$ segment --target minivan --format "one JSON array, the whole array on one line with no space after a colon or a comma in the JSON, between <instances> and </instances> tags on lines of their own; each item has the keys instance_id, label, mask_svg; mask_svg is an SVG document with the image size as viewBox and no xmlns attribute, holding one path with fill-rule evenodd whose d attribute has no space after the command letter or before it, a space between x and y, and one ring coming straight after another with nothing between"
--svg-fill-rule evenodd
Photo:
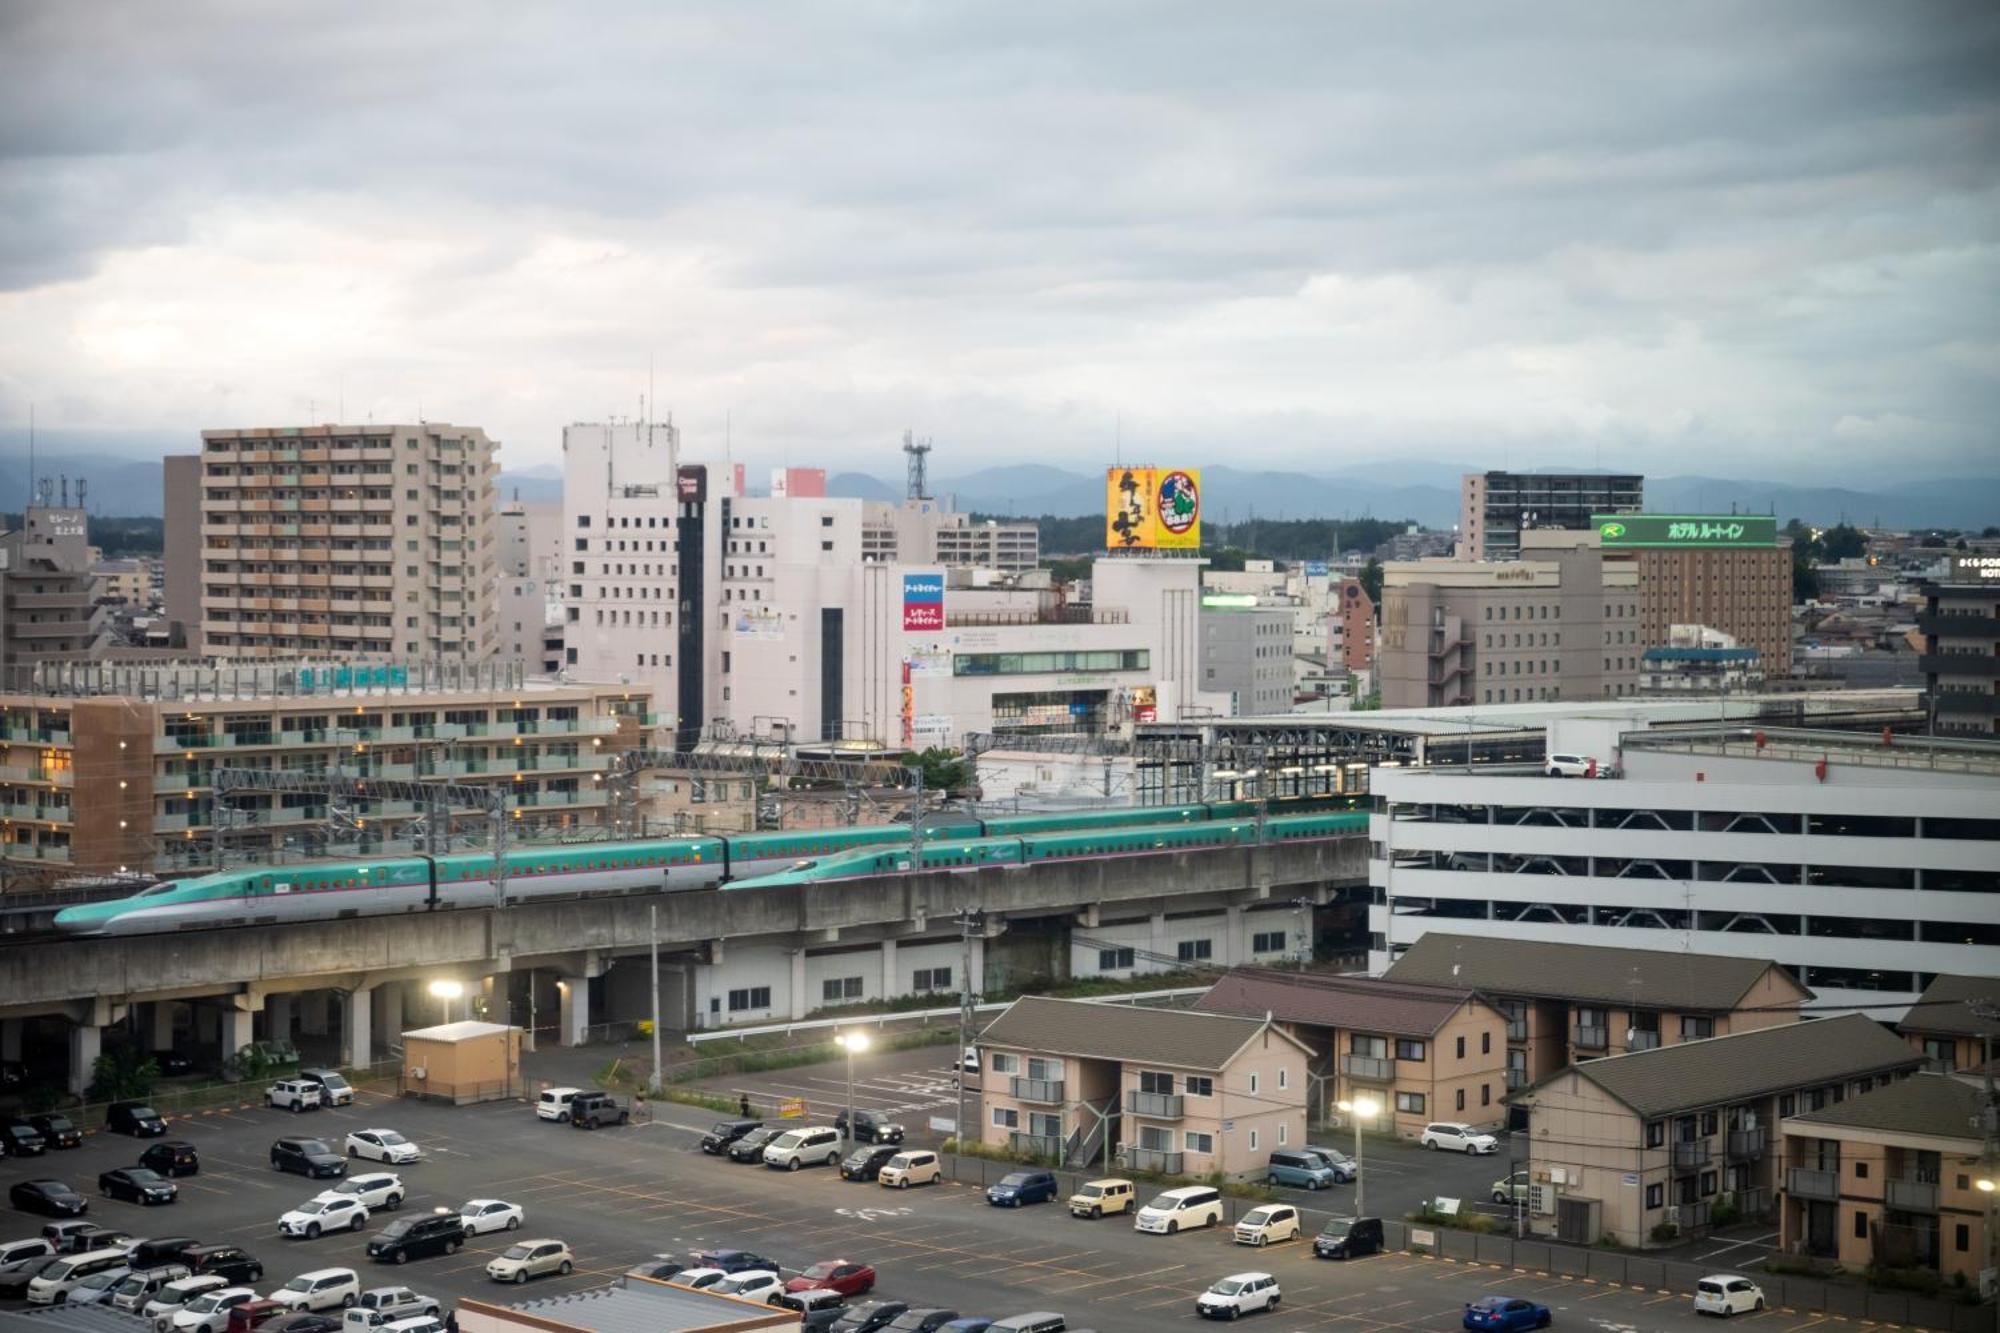
<instances>
[{"instance_id":1,"label":"minivan","mask_svg":"<svg viewBox=\"0 0 2000 1333\"><path fill-rule=\"evenodd\" d=\"M26 1297L31 1304L59 1304L75 1286L85 1278L111 1269L127 1267L124 1250L116 1248L90 1250L46 1267L28 1285Z\"/></svg>"},{"instance_id":2,"label":"minivan","mask_svg":"<svg viewBox=\"0 0 2000 1333\"><path fill-rule=\"evenodd\" d=\"M798 1170L801 1165L820 1164L837 1167L839 1161L841 1138L837 1130L830 1127L820 1126L790 1130L778 1136L763 1150L763 1161L766 1166L778 1169Z\"/></svg>"},{"instance_id":3,"label":"minivan","mask_svg":"<svg viewBox=\"0 0 2000 1333\"><path fill-rule=\"evenodd\" d=\"M146 1103L135 1101L113 1102L107 1109L105 1125L108 1130L136 1137L157 1137L167 1134L167 1125L159 1113Z\"/></svg>"},{"instance_id":4,"label":"minivan","mask_svg":"<svg viewBox=\"0 0 2000 1333\"><path fill-rule=\"evenodd\" d=\"M1382 1219L1375 1217L1341 1218L1330 1218L1312 1243L1315 1257L1334 1259L1361 1258L1381 1251L1385 1245Z\"/></svg>"},{"instance_id":5,"label":"minivan","mask_svg":"<svg viewBox=\"0 0 2000 1333\"><path fill-rule=\"evenodd\" d=\"M987 1333L1065 1333L1067 1326L1065 1317L1061 1313L1047 1312L1031 1312L1001 1319L987 1325Z\"/></svg>"},{"instance_id":6,"label":"minivan","mask_svg":"<svg viewBox=\"0 0 2000 1333\"><path fill-rule=\"evenodd\" d=\"M113 1289L108 1302L115 1308L130 1313L137 1313L170 1284L190 1276L187 1268L180 1264L168 1264L144 1268L128 1257L128 1263L132 1271Z\"/></svg>"},{"instance_id":7,"label":"minivan","mask_svg":"<svg viewBox=\"0 0 2000 1333\"><path fill-rule=\"evenodd\" d=\"M24 1119L14 1118L0 1122L0 1149L4 1149L4 1154L11 1157L38 1156L44 1153L48 1145L46 1140L36 1127Z\"/></svg>"},{"instance_id":8,"label":"minivan","mask_svg":"<svg viewBox=\"0 0 2000 1333\"><path fill-rule=\"evenodd\" d=\"M141 1154L138 1165L152 1170L164 1176L173 1177L198 1174L200 1168L198 1151L193 1144L183 1140L163 1140L147 1147Z\"/></svg>"},{"instance_id":9,"label":"minivan","mask_svg":"<svg viewBox=\"0 0 2000 1333\"><path fill-rule=\"evenodd\" d=\"M1314 1191L1332 1186L1336 1181L1335 1173L1318 1154L1303 1151L1281 1150L1270 1153L1266 1180L1266 1184L1302 1187Z\"/></svg>"},{"instance_id":10,"label":"minivan","mask_svg":"<svg viewBox=\"0 0 2000 1333\"><path fill-rule=\"evenodd\" d=\"M366 1252L370 1258L402 1264L412 1257L422 1257L428 1254L454 1253L464 1244L465 1232L462 1218L456 1212L441 1215L413 1216L398 1219L367 1242Z\"/></svg>"},{"instance_id":11,"label":"minivan","mask_svg":"<svg viewBox=\"0 0 2000 1333\"><path fill-rule=\"evenodd\" d=\"M1139 1210L1135 1217L1134 1229L1141 1232L1174 1234L1181 1230L1217 1225L1223 1218L1223 1205L1219 1191L1209 1186L1188 1186L1165 1191Z\"/></svg>"},{"instance_id":12,"label":"minivan","mask_svg":"<svg viewBox=\"0 0 2000 1333\"><path fill-rule=\"evenodd\" d=\"M987 1200L991 1205L1017 1207L1027 1204L1054 1200L1060 1191L1053 1172L1044 1170L1013 1171L985 1191Z\"/></svg>"},{"instance_id":13,"label":"minivan","mask_svg":"<svg viewBox=\"0 0 2000 1333\"><path fill-rule=\"evenodd\" d=\"M325 1106L343 1106L353 1104L355 1096L354 1089L338 1071L324 1068L302 1069L297 1077L301 1080L317 1084L321 1091L321 1104Z\"/></svg>"},{"instance_id":14,"label":"minivan","mask_svg":"<svg viewBox=\"0 0 2000 1333\"><path fill-rule=\"evenodd\" d=\"M154 1239L142 1240L128 1251L129 1262L135 1270L149 1270L164 1264L180 1263L185 1250L197 1247L198 1242L190 1237L164 1237Z\"/></svg>"},{"instance_id":15,"label":"minivan","mask_svg":"<svg viewBox=\"0 0 2000 1333\"><path fill-rule=\"evenodd\" d=\"M542 1090L535 1107L537 1118L547 1121L568 1122L571 1101L580 1093L580 1089L572 1087L555 1087Z\"/></svg>"},{"instance_id":16,"label":"minivan","mask_svg":"<svg viewBox=\"0 0 2000 1333\"><path fill-rule=\"evenodd\" d=\"M27 1258L55 1254L55 1247L47 1237L38 1237L29 1239L0 1242L0 1265Z\"/></svg>"}]
</instances>

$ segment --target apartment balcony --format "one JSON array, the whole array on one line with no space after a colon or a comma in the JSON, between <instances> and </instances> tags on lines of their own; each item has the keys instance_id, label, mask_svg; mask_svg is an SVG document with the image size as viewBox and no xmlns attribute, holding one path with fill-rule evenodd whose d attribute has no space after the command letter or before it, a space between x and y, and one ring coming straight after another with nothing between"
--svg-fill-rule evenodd
<instances>
[{"instance_id":1,"label":"apartment balcony","mask_svg":"<svg viewBox=\"0 0 2000 1333\"><path fill-rule=\"evenodd\" d=\"M1182 1174L1184 1167L1184 1155L1180 1152L1141 1148L1128 1145L1122 1151L1127 1169L1173 1175Z\"/></svg>"},{"instance_id":2,"label":"apartment balcony","mask_svg":"<svg viewBox=\"0 0 2000 1333\"><path fill-rule=\"evenodd\" d=\"M1735 1191L1736 1205L1740 1214L1745 1217L1754 1218L1761 1217L1768 1213L1772 1205L1771 1192L1763 1186Z\"/></svg>"},{"instance_id":3,"label":"apartment balcony","mask_svg":"<svg viewBox=\"0 0 2000 1333\"><path fill-rule=\"evenodd\" d=\"M1921 612L1916 619L1920 632L1942 638L2000 638L2000 616L1972 614L1966 615L1943 613Z\"/></svg>"},{"instance_id":4,"label":"apartment balcony","mask_svg":"<svg viewBox=\"0 0 2000 1333\"><path fill-rule=\"evenodd\" d=\"M1010 1079L1010 1094L1015 1100L1039 1103L1060 1103L1064 1101L1064 1080L1037 1079L1015 1076Z\"/></svg>"},{"instance_id":5,"label":"apartment balcony","mask_svg":"<svg viewBox=\"0 0 2000 1333\"><path fill-rule=\"evenodd\" d=\"M1661 1034L1656 1031L1639 1031L1635 1030L1629 1034L1627 1049L1631 1051L1639 1051L1653 1049L1659 1047L1661 1043Z\"/></svg>"},{"instance_id":6,"label":"apartment balcony","mask_svg":"<svg viewBox=\"0 0 2000 1333\"><path fill-rule=\"evenodd\" d=\"M1728 1135L1726 1151L1729 1158L1739 1160L1756 1160L1764 1156L1766 1149L1767 1131L1762 1128L1744 1130L1731 1130Z\"/></svg>"},{"instance_id":7,"label":"apartment balcony","mask_svg":"<svg viewBox=\"0 0 2000 1333\"><path fill-rule=\"evenodd\" d=\"M1825 1170L1797 1167L1788 1169L1786 1176L1786 1192L1796 1198L1829 1201L1836 1201L1839 1196L1839 1175L1837 1170Z\"/></svg>"},{"instance_id":8,"label":"apartment balcony","mask_svg":"<svg viewBox=\"0 0 2000 1333\"><path fill-rule=\"evenodd\" d=\"M1393 1082L1396 1075L1396 1064L1393 1059L1350 1054L1341 1056L1341 1072L1351 1078L1373 1082Z\"/></svg>"},{"instance_id":9,"label":"apartment balcony","mask_svg":"<svg viewBox=\"0 0 2000 1333\"><path fill-rule=\"evenodd\" d=\"M1712 1204L1708 1201L1702 1200L1672 1206L1668 1215L1684 1230L1710 1226Z\"/></svg>"},{"instance_id":10,"label":"apartment balcony","mask_svg":"<svg viewBox=\"0 0 2000 1333\"><path fill-rule=\"evenodd\" d=\"M1528 1038L1528 1025L1526 1019L1509 1019L1506 1024L1506 1041L1513 1043L1525 1042Z\"/></svg>"},{"instance_id":11,"label":"apartment balcony","mask_svg":"<svg viewBox=\"0 0 2000 1333\"><path fill-rule=\"evenodd\" d=\"M1939 1211L1939 1185L1935 1182L1907 1179L1892 1179L1887 1182L1886 1203L1889 1208L1910 1212L1935 1213Z\"/></svg>"},{"instance_id":12,"label":"apartment balcony","mask_svg":"<svg viewBox=\"0 0 2000 1333\"><path fill-rule=\"evenodd\" d=\"M1125 1109L1127 1113L1148 1118L1178 1120L1184 1116L1184 1096L1174 1094L1161 1094L1136 1090L1127 1090L1125 1097Z\"/></svg>"},{"instance_id":13,"label":"apartment balcony","mask_svg":"<svg viewBox=\"0 0 2000 1333\"><path fill-rule=\"evenodd\" d=\"M1062 1143L1061 1138L1057 1136L1033 1134L1014 1130L1009 1135L1009 1147L1012 1151L1052 1161L1059 1159Z\"/></svg>"},{"instance_id":14,"label":"apartment balcony","mask_svg":"<svg viewBox=\"0 0 2000 1333\"><path fill-rule=\"evenodd\" d=\"M2000 675L2000 657L1989 651L1983 653L1965 652L1926 653L1919 656L1919 671L1926 675L1957 677L1975 676L1992 678Z\"/></svg>"},{"instance_id":15,"label":"apartment balcony","mask_svg":"<svg viewBox=\"0 0 2000 1333\"><path fill-rule=\"evenodd\" d=\"M1572 1028L1571 1038L1574 1048L1589 1050L1608 1050L1608 1028L1600 1025L1578 1025Z\"/></svg>"},{"instance_id":16,"label":"apartment balcony","mask_svg":"<svg viewBox=\"0 0 2000 1333\"><path fill-rule=\"evenodd\" d=\"M1505 1085L1508 1091L1514 1091L1526 1085L1528 1081L1526 1069L1508 1066L1505 1070Z\"/></svg>"},{"instance_id":17,"label":"apartment balcony","mask_svg":"<svg viewBox=\"0 0 2000 1333\"><path fill-rule=\"evenodd\" d=\"M1940 714L1971 715L1990 715L2000 711L2000 695L1982 692L1940 690L1931 693L1930 697L1934 710Z\"/></svg>"},{"instance_id":18,"label":"apartment balcony","mask_svg":"<svg viewBox=\"0 0 2000 1333\"><path fill-rule=\"evenodd\" d=\"M1699 1170L1711 1165L1712 1157L1710 1145L1705 1139L1686 1142L1675 1142L1672 1146L1672 1169L1677 1172Z\"/></svg>"}]
</instances>

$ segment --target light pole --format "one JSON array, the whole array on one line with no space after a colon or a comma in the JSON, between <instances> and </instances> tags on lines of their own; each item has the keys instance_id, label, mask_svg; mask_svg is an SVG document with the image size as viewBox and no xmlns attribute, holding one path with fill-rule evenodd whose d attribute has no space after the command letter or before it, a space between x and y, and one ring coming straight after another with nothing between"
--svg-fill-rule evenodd
<instances>
[{"instance_id":1,"label":"light pole","mask_svg":"<svg viewBox=\"0 0 2000 1333\"><path fill-rule=\"evenodd\" d=\"M451 1021L450 1007L452 1002L461 998L466 994L464 984L454 979L437 979L428 984L428 993L441 1001L446 1022Z\"/></svg>"},{"instance_id":2,"label":"light pole","mask_svg":"<svg viewBox=\"0 0 2000 1333\"><path fill-rule=\"evenodd\" d=\"M844 1147L850 1151L857 1139L855 1119L854 1086L854 1058L856 1054L865 1052L871 1043L868 1035L861 1031L854 1031L836 1036L836 1043L846 1052L847 1098L846 1130Z\"/></svg>"},{"instance_id":3,"label":"light pole","mask_svg":"<svg viewBox=\"0 0 2000 1333\"><path fill-rule=\"evenodd\" d=\"M1357 1097L1351 1100L1342 1100L1337 1103L1337 1108L1353 1117L1355 1126L1355 1217L1365 1216L1364 1201L1365 1173L1363 1167L1363 1140L1361 1123L1363 1119L1371 1120L1379 1114L1382 1108L1379 1102L1367 1097Z\"/></svg>"}]
</instances>

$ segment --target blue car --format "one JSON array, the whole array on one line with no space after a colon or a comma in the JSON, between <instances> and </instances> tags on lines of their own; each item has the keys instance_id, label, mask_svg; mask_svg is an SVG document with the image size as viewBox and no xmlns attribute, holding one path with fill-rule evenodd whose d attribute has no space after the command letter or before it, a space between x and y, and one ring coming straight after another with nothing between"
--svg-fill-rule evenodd
<instances>
[{"instance_id":1,"label":"blue car","mask_svg":"<svg viewBox=\"0 0 2000 1333\"><path fill-rule=\"evenodd\" d=\"M1014 1206L1054 1200L1058 1192L1058 1186L1053 1172L1028 1170L1011 1173L985 1191L989 1203L998 1206Z\"/></svg>"},{"instance_id":2,"label":"blue car","mask_svg":"<svg viewBox=\"0 0 2000 1333\"><path fill-rule=\"evenodd\" d=\"M1492 1295L1467 1304L1462 1323L1464 1329L1477 1331L1543 1329L1550 1326L1553 1317L1548 1307L1522 1298Z\"/></svg>"}]
</instances>

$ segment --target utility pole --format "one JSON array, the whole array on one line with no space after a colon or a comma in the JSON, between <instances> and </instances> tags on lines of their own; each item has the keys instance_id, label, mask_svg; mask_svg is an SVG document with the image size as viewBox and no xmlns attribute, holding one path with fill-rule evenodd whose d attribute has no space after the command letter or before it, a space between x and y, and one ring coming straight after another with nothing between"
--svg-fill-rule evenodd
<instances>
[{"instance_id":1,"label":"utility pole","mask_svg":"<svg viewBox=\"0 0 2000 1333\"><path fill-rule=\"evenodd\" d=\"M649 1088L656 1098L662 1092L662 1046L659 968L659 942L657 920L657 904L649 907L649 929L652 1017L652 1069Z\"/></svg>"},{"instance_id":2,"label":"utility pole","mask_svg":"<svg viewBox=\"0 0 2000 1333\"><path fill-rule=\"evenodd\" d=\"M969 1071L965 1067L965 1055L972 1042L971 1034L974 1018L974 995L972 977L973 931L980 923L980 915L973 909L967 908L960 915L961 936L959 1044L956 1057L958 1098L956 1136L961 1151L968 1140L969 1122L967 1111L968 1097L967 1079Z\"/></svg>"}]
</instances>

